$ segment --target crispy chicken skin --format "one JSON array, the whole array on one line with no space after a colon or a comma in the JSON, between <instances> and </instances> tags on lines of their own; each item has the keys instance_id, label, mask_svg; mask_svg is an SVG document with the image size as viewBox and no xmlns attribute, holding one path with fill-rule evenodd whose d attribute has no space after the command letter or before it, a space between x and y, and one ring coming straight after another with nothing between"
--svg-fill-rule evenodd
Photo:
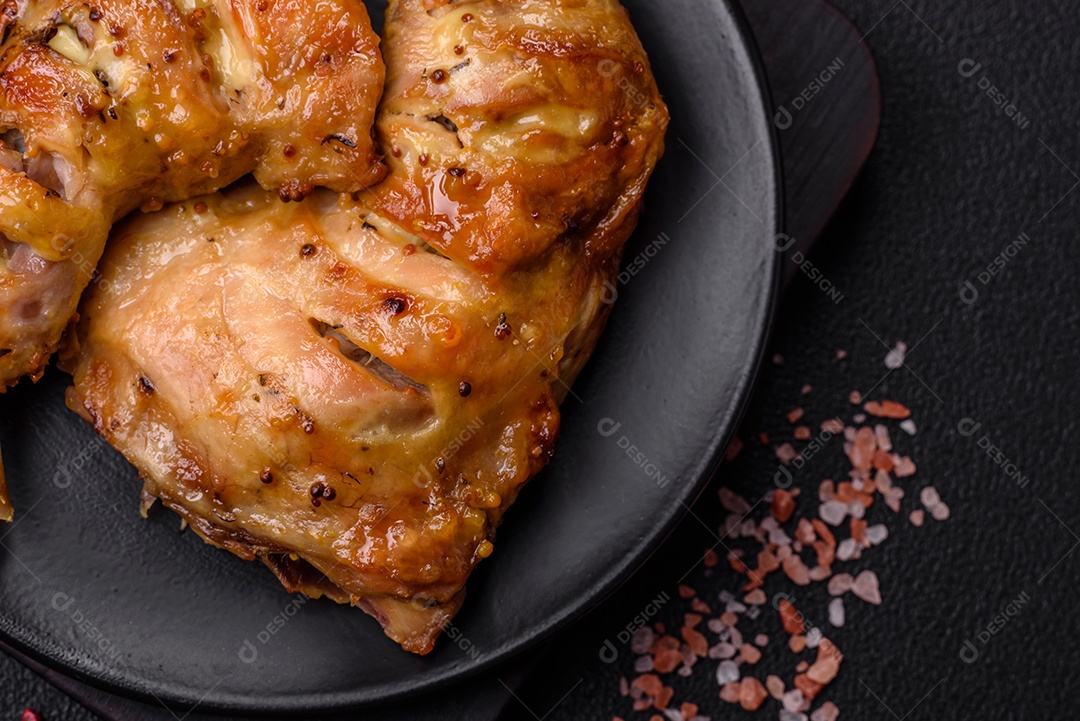
<instances>
[{"instance_id":1,"label":"crispy chicken skin","mask_svg":"<svg viewBox=\"0 0 1080 721\"><path fill-rule=\"evenodd\" d=\"M39 376L75 309L81 292L92 279L112 222L136 208L151 209L218 189L253 171L260 184L296 201L322 185L338 191L356 191L380 179L386 171L375 151L371 128L385 77L378 45L362 0L322 0L316 7L303 0L93 0L2 0L0 10L0 393L23 375Z\"/></svg>"},{"instance_id":2,"label":"crispy chicken skin","mask_svg":"<svg viewBox=\"0 0 1080 721\"><path fill-rule=\"evenodd\" d=\"M604 289L616 273L622 246L634 227L646 181L663 150L667 114L629 19L615 0L492 0L450 3L391 0L384 34L390 84L376 124L391 169L387 180L368 191L341 196L321 191L289 205L249 184L126 222L114 235L101 268L102 282L89 289L64 362L76 378L67 403L134 464L145 477L144 505L159 497L207 541L270 566L288 589L361 606L406 650L425 655L463 602L465 580L479 561L492 553L495 529L523 485L549 461L558 432L559 402L592 351L607 316Z\"/></svg>"}]
</instances>

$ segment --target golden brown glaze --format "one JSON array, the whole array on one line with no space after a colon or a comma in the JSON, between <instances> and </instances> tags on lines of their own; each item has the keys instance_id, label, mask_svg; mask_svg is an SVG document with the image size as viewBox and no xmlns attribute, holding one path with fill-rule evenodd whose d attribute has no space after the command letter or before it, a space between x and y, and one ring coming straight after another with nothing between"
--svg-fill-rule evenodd
<instances>
[{"instance_id":1,"label":"golden brown glaze","mask_svg":"<svg viewBox=\"0 0 1080 721\"><path fill-rule=\"evenodd\" d=\"M250 185L125 222L111 240L98 283L87 293L68 362L76 378L67 402L143 472L147 498L159 497L209 542L268 564L289 589L358 605L378 619L390 637L410 651L425 654L462 603L465 582L475 565L493 551L494 530L526 481L548 463L558 431L560 400L592 351L609 309L601 299L636 219L645 183L662 151L667 115L628 17L615 0L432 2L390 2L385 44L390 82L377 124L392 169L386 181L352 197L318 191L301 203L287 204Z\"/></svg>"},{"instance_id":2,"label":"golden brown glaze","mask_svg":"<svg viewBox=\"0 0 1080 721\"><path fill-rule=\"evenodd\" d=\"M211 192L252 171L263 186L299 200L317 186L352 192L380 179L385 170L375 152L370 130L385 76L377 44L362 0L321 0L316 6L304 0L96 0L92 4L70 0L4 0L0 9L0 392L26 374L39 377L93 272L112 222L135 208L158 209L162 204Z\"/></svg>"}]
</instances>

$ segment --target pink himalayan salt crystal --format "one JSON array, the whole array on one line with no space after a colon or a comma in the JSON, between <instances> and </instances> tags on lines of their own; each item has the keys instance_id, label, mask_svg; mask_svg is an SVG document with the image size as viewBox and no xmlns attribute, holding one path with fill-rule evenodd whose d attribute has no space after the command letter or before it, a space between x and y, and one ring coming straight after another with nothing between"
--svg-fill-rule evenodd
<instances>
[{"instance_id":1,"label":"pink himalayan salt crystal","mask_svg":"<svg viewBox=\"0 0 1080 721\"><path fill-rule=\"evenodd\" d=\"M906 344L898 341L893 349L889 351L885 358L884 363L887 368L891 370L895 370L903 366L908 348Z\"/></svg>"},{"instance_id":2,"label":"pink himalayan salt crystal","mask_svg":"<svg viewBox=\"0 0 1080 721\"><path fill-rule=\"evenodd\" d=\"M877 446L873 430L865 426L858 429L854 442L848 455L851 463L854 469L868 471L871 467L872 459Z\"/></svg>"},{"instance_id":3,"label":"pink himalayan salt crystal","mask_svg":"<svg viewBox=\"0 0 1080 721\"><path fill-rule=\"evenodd\" d=\"M833 499L835 492L835 485L832 480L826 479L819 485L819 500L823 503Z\"/></svg>"},{"instance_id":4,"label":"pink himalayan salt crystal","mask_svg":"<svg viewBox=\"0 0 1080 721\"><path fill-rule=\"evenodd\" d=\"M751 510L751 506L743 497L726 487L721 487L719 494L720 500L725 509L732 513L739 514L741 517Z\"/></svg>"},{"instance_id":5,"label":"pink himalayan salt crystal","mask_svg":"<svg viewBox=\"0 0 1080 721\"><path fill-rule=\"evenodd\" d=\"M840 561L847 561L859 558L861 555L861 549L853 538L848 538L841 541L836 551L836 558Z\"/></svg>"},{"instance_id":6,"label":"pink himalayan salt crystal","mask_svg":"<svg viewBox=\"0 0 1080 721\"><path fill-rule=\"evenodd\" d=\"M790 578L792 582L799 586L805 586L810 584L811 580L809 574L809 570L800 557L796 555L790 555L784 562L782 567L785 574Z\"/></svg>"},{"instance_id":7,"label":"pink himalayan salt crystal","mask_svg":"<svg viewBox=\"0 0 1080 721\"><path fill-rule=\"evenodd\" d=\"M775 675L769 675L766 680L766 688L772 698L779 700L783 696L785 688L783 680L779 677Z\"/></svg>"},{"instance_id":8,"label":"pink himalayan salt crystal","mask_svg":"<svg viewBox=\"0 0 1080 721\"><path fill-rule=\"evenodd\" d=\"M762 589L755 589L746 595L743 600L745 604L752 606L759 606L764 605L767 601L766 595Z\"/></svg>"},{"instance_id":9,"label":"pink himalayan salt crystal","mask_svg":"<svg viewBox=\"0 0 1080 721\"><path fill-rule=\"evenodd\" d=\"M891 441L887 427L882 424L876 424L874 428L875 437L877 441L877 445L880 450L888 452L892 450L892 446Z\"/></svg>"},{"instance_id":10,"label":"pink himalayan salt crystal","mask_svg":"<svg viewBox=\"0 0 1080 721\"><path fill-rule=\"evenodd\" d=\"M910 457L906 456L901 457L893 454L894 467L893 471L897 478L907 477L913 475L917 469Z\"/></svg>"},{"instance_id":11,"label":"pink himalayan salt crystal","mask_svg":"<svg viewBox=\"0 0 1080 721\"><path fill-rule=\"evenodd\" d=\"M810 715L810 721L836 721L840 714L839 709L832 701L827 701Z\"/></svg>"},{"instance_id":12,"label":"pink himalayan salt crystal","mask_svg":"<svg viewBox=\"0 0 1080 721\"><path fill-rule=\"evenodd\" d=\"M931 509L931 514L934 519L938 521L945 521L950 517L951 513L950 509L946 503L942 502Z\"/></svg>"},{"instance_id":13,"label":"pink himalayan salt crystal","mask_svg":"<svg viewBox=\"0 0 1080 721\"><path fill-rule=\"evenodd\" d=\"M776 457L785 465L790 464L795 458L799 457L799 454L790 443L785 443L775 449Z\"/></svg>"},{"instance_id":14,"label":"pink himalayan salt crystal","mask_svg":"<svg viewBox=\"0 0 1080 721\"><path fill-rule=\"evenodd\" d=\"M879 605L883 602L880 593L878 578L874 572L869 570L864 570L856 577L851 589L852 593L859 598L874 605Z\"/></svg>"},{"instance_id":15,"label":"pink himalayan salt crystal","mask_svg":"<svg viewBox=\"0 0 1080 721\"><path fill-rule=\"evenodd\" d=\"M917 527L921 527L924 523L925 519L925 515L923 509L917 509L912 511L909 517L910 522Z\"/></svg>"},{"instance_id":16,"label":"pink himalayan salt crystal","mask_svg":"<svg viewBox=\"0 0 1080 721\"><path fill-rule=\"evenodd\" d=\"M853 576L848 573L841 573L832 577L829 581L827 588L829 594L833 596L839 596L850 590L854 582Z\"/></svg>"},{"instance_id":17,"label":"pink himalayan salt crystal","mask_svg":"<svg viewBox=\"0 0 1080 721\"><path fill-rule=\"evenodd\" d=\"M840 627L844 626L845 620L845 607L841 596L831 600L828 607L828 616L830 624L836 627Z\"/></svg>"},{"instance_id":18,"label":"pink himalayan salt crystal","mask_svg":"<svg viewBox=\"0 0 1080 721\"><path fill-rule=\"evenodd\" d=\"M818 514L821 519L830 525L837 526L841 524L848 513L849 508L845 504L835 500L831 500L822 504L819 508Z\"/></svg>"},{"instance_id":19,"label":"pink himalayan salt crystal","mask_svg":"<svg viewBox=\"0 0 1080 721\"><path fill-rule=\"evenodd\" d=\"M927 510L931 510L941 502L940 496L933 486L926 486L920 493L920 499L922 503Z\"/></svg>"},{"instance_id":20,"label":"pink himalayan salt crystal","mask_svg":"<svg viewBox=\"0 0 1080 721\"><path fill-rule=\"evenodd\" d=\"M801 691L796 688L783 694L781 701L785 710L793 712L801 712L809 709L809 705Z\"/></svg>"},{"instance_id":21,"label":"pink himalayan salt crystal","mask_svg":"<svg viewBox=\"0 0 1080 721\"><path fill-rule=\"evenodd\" d=\"M906 495L903 489L898 487L892 487L885 495L885 502L888 507L895 512L899 512L902 498Z\"/></svg>"}]
</instances>

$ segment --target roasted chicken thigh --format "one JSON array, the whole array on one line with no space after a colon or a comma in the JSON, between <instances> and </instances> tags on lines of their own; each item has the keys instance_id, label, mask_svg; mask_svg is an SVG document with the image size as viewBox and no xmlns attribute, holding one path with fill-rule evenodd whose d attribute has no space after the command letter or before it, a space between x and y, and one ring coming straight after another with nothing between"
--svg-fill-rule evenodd
<instances>
[{"instance_id":1,"label":"roasted chicken thigh","mask_svg":"<svg viewBox=\"0 0 1080 721\"><path fill-rule=\"evenodd\" d=\"M391 171L385 181L363 192L340 196L321 190L291 205L249 184L126 222L114 235L64 359L76 379L67 403L134 464L145 477L144 506L159 498L209 542L269 565L288 589L357 605L378 619L389 636L411 652L426 654L463 601L465 581L478 562L493 553L494 530L524 484L549 461L558 432L559 402L591 353L611 307L603 302L636 219L647 180L662 152L668 116L628 16L615 0L390 0L384 37L389 79L376 128Z\"/></svg>"},{"instance_id":2,"label":"roasted chicken thigh","mask_svg":"<svg viewBox=\"0 0 1080 721\"><path fill-rule=\"evenodd\" d=\"M165 204L216 190L253 171L261 185L295 201L322 185L338 191L357 191L378 180L385 170L376 154L370 128L385 76L378 45L362 0L179 0L132 2L128 0L4 0L0 8L0 392L24 375L39 376L91 279L112 222L136 208L155 210Z\"/></svg>"}]
</instances>

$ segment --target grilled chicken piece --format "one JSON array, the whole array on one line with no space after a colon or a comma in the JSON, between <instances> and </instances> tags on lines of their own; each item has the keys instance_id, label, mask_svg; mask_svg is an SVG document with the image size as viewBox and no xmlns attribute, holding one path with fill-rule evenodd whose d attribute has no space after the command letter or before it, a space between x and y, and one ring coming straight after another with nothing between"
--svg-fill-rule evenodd
<instances>
[{"instance_id":1,"label":"grilled chicken piece","mask_svg":"<svg viewBox=\"0 0 1080 721\"><path fill-rule=\"evenodd\" d=\"M377 44L362 0L326 0L313 7L300 0L96 0L92 4L70 0L4 0L0 9L0 392L26 374L38 378L74 311L80 294L91 280L112 222L136 208L151 209L216 190L253 171L261 185L295 201L319 186L354 192L380 179L386 170L375 152L371 129L385 74Z\"/></svg>"},{"instance_id":2,"label":"grilled chicken piece","mask_svg":"<svg viewBox=\"0 0 1080 721\"><path fill-rule=\"evenodd\" d=\"M145 477L144 505L157 498L184 517L205 540L270 566L288 589L359 606L379 620L388 635L409 651L425 654L462 603L467 575L493 551L494 530L526 481L547 464L559 429L558 404L596 344L609 308L602 300L636 219L646 181L662 152L667 114L627 15L615 0L492 0L448 3L399 0L389 5L385 39L390 85L377 124L392 172L378 187L349 197L319 191L301 203L286 204L254 187L236 188L205 200L204 214L191 201L127 223L113 237L102 267L102 287L120 288L118 296L91 288L66 363L76 379L67 403L134 464Z\"/></svg>"}]
</instances>

